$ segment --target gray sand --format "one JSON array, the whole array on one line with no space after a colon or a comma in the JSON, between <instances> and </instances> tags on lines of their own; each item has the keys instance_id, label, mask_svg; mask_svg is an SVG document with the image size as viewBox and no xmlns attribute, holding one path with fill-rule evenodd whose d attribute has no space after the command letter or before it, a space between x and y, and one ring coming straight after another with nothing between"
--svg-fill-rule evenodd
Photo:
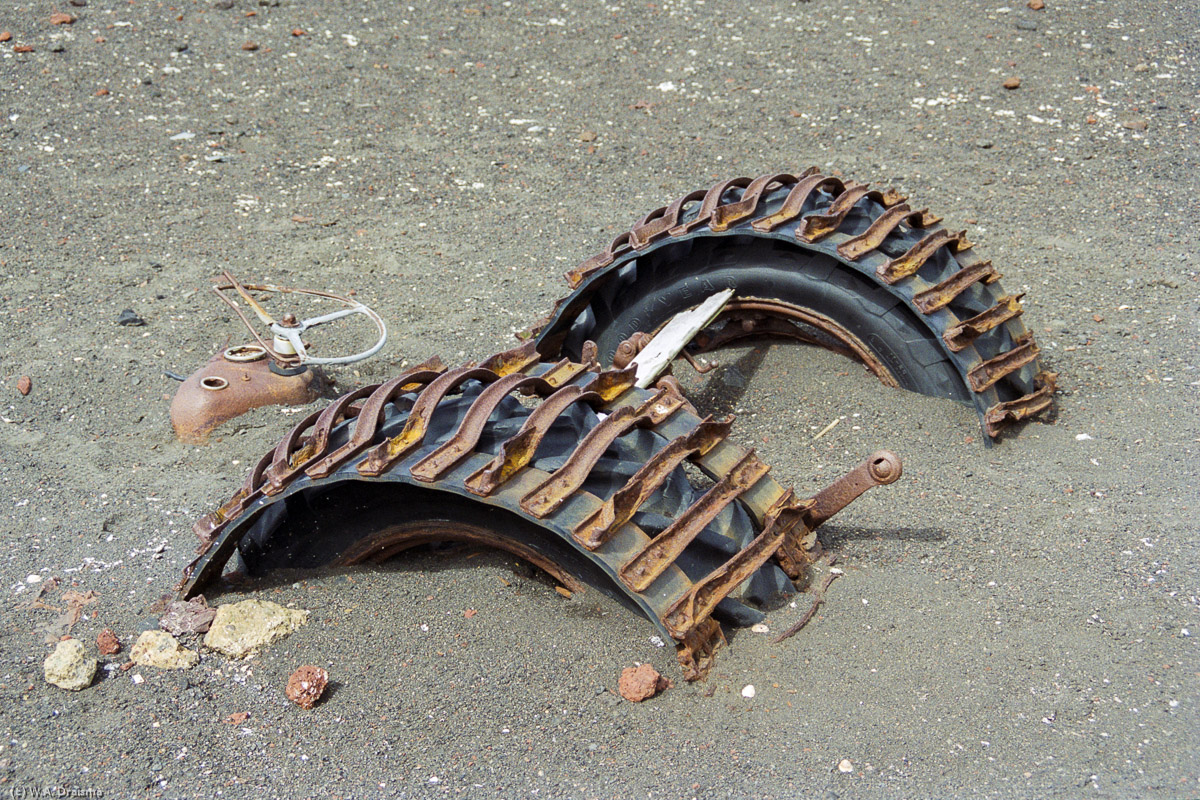
<instances>
[{"instance_id":1,"label":"gray sand","mask_svg":"<svg viewBox=\"0 0 1200 800\"><path fill-rule=\"evenodd\" d=\"M4 567L0 660L0 791L96 789L108 797L1190 797L1200 795L1197 525L1198 421L1197 4L1059 1L1036 13L1019 3L660 2L374 4L288 1L90 4L23 4L0 14L0 187L0 546ZM207 651L191 671L102 669L93 687L69 694L41 680L59 613L29 605L44 584L60 579L40 600L61 609L64 590L98 594L70 633L89 643L110 626L128 648L193 554L192 521L234 492L246 469L300 417L271 407L241 417L202 449L175 442L166 416L175 372L187 374L244 331L205 287L225 267L246 279L356 292L388 318L394 337L382 357L334 374L347 390L437 353L451 363L512 346L511 333L545 313L565 288L559 277L653 207L721 179L814 165L903 192L963 228L1026 300L1026 315L1063 387L1056 425L1033 424L988 450L969 409L881 387L857 366L822 351L776 345L730 352L706 379L678 372L713 408L740 410L736 432L803 493L814 491L884 445L906 459L902 482L871 492L822 530L845 571L812 624L787 643L739 630L706 683L687 685L649 623L590 591L565 600L548 580L497 554L413 555L376 570L283 576L209 596L214 603L254 596L312 611L308 626L243 664ZM677 686L638 706L614 696L621 668L648 660ZM327 667L335 687L308 713L283 698L287 675L306 662ZM777 632L808 608L807 595L769 615ZM115 324L127 307L145 319L144 328ZM54 10L78 16L72 25L51 25Z\"/></svg>"}]
</instances>

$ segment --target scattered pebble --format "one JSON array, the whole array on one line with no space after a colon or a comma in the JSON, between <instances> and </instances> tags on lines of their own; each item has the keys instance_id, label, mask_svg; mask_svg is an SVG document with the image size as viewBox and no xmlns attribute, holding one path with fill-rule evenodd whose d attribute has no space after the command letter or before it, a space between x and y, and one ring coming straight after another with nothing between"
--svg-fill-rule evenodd
<instances>
[{"instance_id":1,"label":"scattered pebble","mask_svg":"<svg viewBox=\"0 0 1200 800\"><path fill-rule=\"evenodd\" d=\"M98 659L87 656L83 643L76 639L68 639L58 642L54 651L45 659L43 671L46 681L60 688L72 691L82 690L91 684L98 666Z\"/></svg>"},{"instance_id":2,"label":"scattered pebble","mask_svg":"<svg viewBox=\"0 0 1200 800\"><path fill-rule=\"evenodd\" d=\"M7 30L0 32L0 43L7 42L11 40L12 36L11 32Z\"/></svg>"},{"instance_id":3,"label":"scattered pebble","mask_svg":"<svg viewBox=\"0 0 1200 800\"><path fill-rule=\"evenodd\" d=\"M1021 86L1021 78L1013 76L1006 79L1003 83L1003 87L1008 90L1015 90Z\"/></svg>"},{"instance_id":4,"label":"scattered pebble","mask_svg":"<svg viewBox=\"0 0 1200 800\"><path fill-rule=\"evenodd\" d=\"M34 51L34 47L30 45L17 45L13 47L13 53L21 54L30 53Z\"/></svg>"},{"instance_id":5,"label":"scattered pebble","mask_svg":"<svg viewBox=\"0 0 1200 800\"><path fill-rule=\"evenodd\" d=\"M661 637L656 635L649 636L649 642L656 647L665 647L665 642Z\"/></svg>"},{"instance_id":6,"label":"scattered pebble","mask_svg":"<svg viewBox=\"0 0 1200 800\"><path fill-rule=\"evenodd\" d=\"M246 722L250 716L250 713L246 711L242 711L238 712L235 712L227 716L225 720L224 720L226 724L235 725L240 725Z\"/></svg>"},{"instance_id":7,"label":"scattered pebble","mask_svg":"<svg viewBox=\"0 0 1200 800\"><path fill-rule=\"evenodd\" d=\"M636 667L628 667L623 670L619 680L619 692L626 700L636 703L650 698L672 686L672 682L662 676L650 664L642 664Z\"/></svg>"},{"instance_id":8,"label":"scattered pebble","mask_svg":"<svg viewBox=\"0 0 1200 800\"><path fill-rule=\"evenodd\" d=\"M259 50L259 45L254 42L246 42L240 47L244 51L251 52Z\"/></svg>"},{"instance_id":9,"label":"scattered pebble","mask_svg":"<svg viewBox=\"0 0 1200 800\"><path fill-rule=\"evenodd\" d=\"M233 658L242 658L254 654L262 647L295 631L307 622L309 611L289 609L269 601L253 599L234 604L223 605L219 607L204 640L206 646Z\"/></svg>"},{"instance_id":10,"label":"scattered pebble","mask_svg":"<svg viewBox=\"0 0 1200 800\"><path fill-rule=\"evenodd\" d=\"M144 681L143 675L136 673L131 676L131 682L136 685L141 685Z\"/></svg>"},{"instance_id":11,"label":"scattered pebble","mask_svg":"<svg viewBox=\"0 0 1200 800\"><path fill-rule=\"evenodd\" d=\"M305 665L297 669L289 678L285 693L288 699L305 709L312 709L324 692L328 684L328 674L326 670L317 666Z\"/></svg>"},{"instance_id":12,"label":"scattered pebble","mask_svg":"<svg viewBox=\"0 0 1200 800\"><path fill-rule=\"evenodd\" d=\"M183 648L175 638L164 631L147 630L143 632L131 649L130 656L132 663L164 669L186 669L195 665L199 660L199 654L194 651Z\"/></svg>"},{"instance_id":13,"label":"scattered pebble","mask_svg":"<svg viewBox=\"0 0 1200 800\"><path fill-rule=\"evenodd\" d=\"M1081 441L1092 440L1095 438L1090 435L1086 433L1080 433L1075 436L1075 441Z\"/></svg>"},{"instance_id":14,"label":"scattered pebble","mask_svg":"<svg viewBox=\"0 0 1200 800\"><path fill-rule=\"evenodd\" d=\"M838 764L838 769L840 773L847 774L852 773L854 769L852 762L848 759L842 759Z\"/></svg>"},{"instance_id":15,"label":"scattered pebble","mask_svg":"<svg viewBox=\"0 0 1200 800\"><path fill-rule=\"evenodd\" d=\"M1028 0L1027 7L1031 9L1036 11L1044 9L1045 5L1043 0Z\"/></svg>"},{"instance_id":16,"label":"scattered pebble","mask_svg":"<svg viewBox=\"0 0 1200 800\"><path fill-rule=\"evenodd\" d=\"M26 396L30 393L32 385L30 377L26 375L22 375L18 380L17 385L17 390L22 396Z\"/></svg>"},{"instance_id":17,"label":"scattered pebble","mask_svg":"<svg viewBox=\"0 0 1200 800\"><path fill-rule=\"evenodd\" d=\"M145 326L145 321L135 312L131 309L124 309L118 316L116 321L118 325L125 326Z\"/></svg>"},{"instance_id":18,"label":"scattered pebble","mask_svg":"<svg viewBox=\"0 0 1200 800\"><path fill-rule=\"evenodd\" d=\"M1131 130L1144 131L1148 129L1148 123L1145 119L1137 118L1125 118L1120 123L1123 128Z\"/></svg>"},{"instance_id":19,"label":"scattered pebble","mask_svg":"<svg viewBox=\"0 0 1200 800\"><path fill-rule=\"evenodd\" d=\"M306 35L306 33L303 29L299 28L293 28L290 34L294 37L301 37Z\"/></svg>"},{"instance_id":20,"label":"scattered pebble","mask_svg":"<svg viewBox=\"0 0 1200 800\"><path fill-rule=\"evenodd\" d=\"M748 684L742 688L741 695L745 698L750 699L756 697L756 689L752 684Z\"/></svg>"},{"instance_id":21,"label":"scattered pebble","mask_svg":"<svg viewBox=\"0 0 1200 800\"><path fill-rule=\"evenodd\" d=\"M50 19L50 23L54 25L71 25L77 20L73 15L63 12L58 12L51 15Z\"/></svg>"},{"instance_id":22,"label":"scattered pebble","mask_svg":"<svg viewBox=\"0 0 1200 800\"><path fill-rule=\"evenodd\" d=\"M764 623L757 623L752 626L751 629L752 632L762 634L769 633L769 627Z\"/></svg>"},{"instance_id":23,"label":"scattered pebble","mask_svg":"<svg viewBox=\"0 0 1200 800\"><path fill-rule=\"evenodd\" d=\"M119 640L113 631L108 628L106 628L97 635L97 648L102 655L115 655L121 651L121 645Z\"/></svg>"}]
</instances>

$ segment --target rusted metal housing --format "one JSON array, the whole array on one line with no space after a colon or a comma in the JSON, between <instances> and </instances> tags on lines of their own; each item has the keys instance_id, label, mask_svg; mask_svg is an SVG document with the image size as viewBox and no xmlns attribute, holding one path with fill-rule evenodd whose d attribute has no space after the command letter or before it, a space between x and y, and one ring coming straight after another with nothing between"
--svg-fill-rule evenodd
<instances>
[{"instance_id":1,"label":"rusted metal housing","mask_svg":"<svg viewBox=\"0 0 1200 800\"><path fill-rule=\"evenodd\" d=\"M960 388L952 396L975 405L988 443L1009 425L1052 410L1056 376L1042 365L1038 348L1022 321L1021 295L1003 294L993 265L977 256L964 232L947 231L927 210L912 210L894 190L878 191L812 169L798 175L778 174L728 180L688 194L646 215L601 252L565 274L572 292L558 302L550 315L527 332L547 360L575 354L583 340L599 341L604 358L605 322L597 310L654 293L665 273L694 282L708 295L738 281L728 273L754 268L753 262L738 257L754 240L769 241L771 253L792 254L796 270L819 261L832 283L840 275L871 282L871 291L891 296L918 329L924 328L928 342L912 366L921 370L923 357L951 363ZM695 339L696 349L704 351L744 336L787 336L818 343L863 362L885 385L906 386L905 376L887 368L880 357L893 343L865 341L824 313L819 300L806 308L766 292L739 292L715 325ZM673 313L666 302L639 306L638 328L652 332ZM708 278L708 264L722 262L725 278ZM655 264L653 276L642 276L644 264Z\"/></svg>"},{"instance_id":2,"label":"rusted metal housing","mask_svg":"<svg viewBox=\"0 0 1200 800\"><path fill-rule=\"evenodd\" d=\"M891 454L879 454L815 499L801 499L777 483L755 453L728 440L732 420L703 419L694 414L669 380L648 391L633 386L633 369L601 371L595 363L542 362L532 342L479 363L450 370L433 360L381 384L351 392L301 422L261 459L232 498L194 526L202 545L178 587L183 598L193 596L218 577L236 551L253 571L277 565L352 564L385 558L420 543L453 539L500 547L538 565L570 587L587 581L638 609L675 643L687 679L703 678L725 637L713 616L723 604L748 599L751 584L792 591L819 547L813 528L868 487L897 478L900 464ZM705 490L691 486L682 467L686 460L714 482ZM532 409L513 396L520 391L539 401ZM742 621L760 618L744 606Z\"/></svg>"},{"instance_id":3,"label":"rusted metal housing","mask_svg":"<svg viewBox=\"0 0 1200 800\"><path fill-rule=\"evenodd\" d=\"M255 408L268 405L306 405L319 397L324 387L323 377L313 368L304 369L297 374L278 374L270 370L270 362L262 348L251 346L230 348L213 356L205 365L190 375L179 387L170 408L173 429L180 440L188 444L205 444L213 430L225 422Z\"/></svg>"}]
</instances>

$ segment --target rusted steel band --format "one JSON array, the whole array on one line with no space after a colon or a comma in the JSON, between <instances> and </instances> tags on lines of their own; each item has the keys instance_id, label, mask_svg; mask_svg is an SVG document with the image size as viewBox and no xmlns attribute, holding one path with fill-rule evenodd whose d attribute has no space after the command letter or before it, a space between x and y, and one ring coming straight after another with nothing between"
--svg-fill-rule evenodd
<instances>
[{"instance_id":1,"label":"rusted steel band","mask_svg":"<svg viewBox=\"0 0 1200 800\"><path fill-rule=\"evenodd\" d=\"M541 484L521 499L520 506L527 513L540 519L554 512L574 492L580 488L596 463L615 440L637 426L657 424L680 408L681 402L667 391L660 391L636 409L630 406L620 407L589 431L564 463Z\"/></svg>"},{"instance_id":2,"label":"rusted steel band","mask_svg":"<svg viewBox=\"0 0 1200 800\"><path fill-rule=\"evenodd\" d=\"M660 239L669 235L671 229L678 225L683 209L690 203L701 202L706 194L706 190L696 190L679 198L669 205L648 214L631 228L629 242L633 248L639 250Z\"/></svg>"},{"instance_id":3,"label":"rusted steel band","mask_svg":"<svg viewBox=\"0 0 1200 800\"><path fill-rule=\"evenodd\" d=\"M466 381L474 379L486 383L492 383L500 377L494 371L481 367L464 366L445 372L432 382L420 393L409 414L407 422L399 434L371 448L357 467L358 472L365 476L377 476L389 469L421 443L427 430L429 421L435 409L446 395Z\"/></svg>"},{"instance_id":4,"label":"rusted steel band","mask_svg":"<svg viewBox=\"0 0 1200 800\"><path fill-rule=\"evenodd\" d=\"M485 498L510 479L533 460L536 450L549 427L565 409L575 402L589 397L598 398L595 393L587 393L580 386L571 385L563 388L546 399L533 411L517 433L502 443L496 456L488 465L471 475L465 482L466 489Z\"/></svg>"},{"instance_id":5,"label":"rusted steel band","mask_svg":"<svg viewBox=\"0 0 1200 800\"><path fill-rule=\"evenodd\" d=\"M594 380L587 385L588 392L594 392L600 395L606 404L611 402L636 384L636 366L630 368L607 370L598 374Z\"/></svg>"},{"instance_id":6,"label":"rusted steel band","mask_svg":"<svg viewBox=\"0 0 1200 800\"><path fill-rule=\"evenodd\" d=\"M491 356L479 364L478 367L494 373L500 377L516 372L522 371L536 363L540 360L540 354L537 350L535 342L529 341L509 350Z\"/></svg>"},{"instance_id":7,"label":"rusted steel band","mask_svg":"<svg viewBox=\"0 0 1200 800\"><path fill-rule=\"evenodd\" d=\"M933 232L922 239L904 254L879 266L876 273L885 283L892 284L913 275L942 247L949 247L954 253L965 248L965 232L953 233L942 229Z\"/></svg>"},{"instance_id":8,"label":"rusted steel band","mask_svg":"<svg viewBox=\"0 0 1200 800\"><path fill-rule=\"evenodd\" d=\"M903 203L907 200L907 197L893 188L889 188L885 190L870 190L866 196L870 199L875 201L887 208ZM940 221L940 218L934 217L934 221Z\"/></svg>"},{"instance_id":9,"label":"rusted steel band","mask_svg":"<svg viewBox=\"0 0 1200 800\"><path fill-rule=\"evenodd\" d=\"M198 552L203 553L209 548L225 524L230 520L241 514L246 507L262 494L263 474L273 459L274 451L268 451L249 472L242 486L232 497L213 512L203 517L194 524L193 529L200 541Z\"/></svg>"},{"instance_id":10,"label":"rusted steel band","mask_svg":"<svg viewBox=\"0 0 1200 800\"><path fill-rule=\"evenodd\" d=\"M588 259L578 266L564 274L565 278L571 289L575 289L592 274L612 263L618 256L632 249L630 232L626 232L617 236L604 251Z\"/></svg>"},{"instance_id":11,"label":"rusted steel band","mask_svg":"<svg viewBox=\"0 0 1200 800\"><path fill-rule=\"evenodd\" d=\"M466 542L509 552L545 571L561 584L574 592L583 592L587 587L564 567L535 548L499 531L466 523L433 519L400 523L374 535L358 540L331 562L330 566L349 566L367 563L382 563L403 551L423 544L453 542Z\"/></svg>"},{"instance_id":12,"label":"rusted steel band","mask_svg":"<svg viewBox=\"0 0 1200 800\"><path fill-rule=\"evenodd\" d=\"M445 373L440 369L415 369L395 377L380 385L369 397L358 413L349 440L305 469L305 474L314 479L326 477L371 444L385 415L385 406L399 397L435 380Z\"/></svg>"},{"instance_id":13,"label":"rusted steel band","mask_svg":"<svg viewBox=\"0 0 1200 800\"><path fill-rule=\"evenodd\" d=\"M272 461L264 473L264 492L270 495L282 490L287 475L294 460L304 459L308 460L315 449L313 437L303 437L319 420L323 412L313 412L296 424L280 441L272 451Z\"/></svg>"},{"instance_id":14,"label":"rusted steel band","mask_svg":"<svg viewBox=\"0 0 1200 800\"><path fill-rule=\"evenodd\" d=\"M936 223L941 219L927 214L927 209L912 211L907 204L902 203L890 207L882 214L861 234L838 245L837 250L842 257L854 261L879 247L901 222L906 222L911 228L923 228Z\"/></svg>"},{"instance_id":15,"label":"rusted steel band","mask_svg":"<svg viewBox=\"0 0 1200 800\"><path fill-rule=\"evenodd\" d=\"M798 500L793 490L789 488L770 507L764 516L764 530L772 519L779 519L787 526L783 540L773 556L787 576L795 580L801 578L812 561L814 547L819 551L819 545L816 541L816 535L803 523L815 504L812 500ZM794 518L799 522L793 523Z\"/></svg>"},{"instance_id":16,"label":"rusted steel band","mask_svg":"<svg viewBox=\"0 0 1200 800\"><path fill-rule=\"evenodd\" d=\"M589 370L586 364L573 362L568 359L562 359L538 376L550 386L553 390L557 390Z\"/></svg>"},{"instance_id":17,"label":"rusted steel band","mask_svg":"<svg viewBox=\"0 0 1200 800\"><path fill-rule=\"evenodd\" d=\"M984 391L1006 376L1032 362L1038 357L1040 350L1030 335L1026 334L1017 346L1008 351L981 363L967 372L968 383L975 392Z\"/></svg>"},{"instance_id":18,"label":"rusted steel band","mask_svg":"<svg viewBox=\"0 0 1200 800\"><path fill-rule=\"evenodd\" d=\"M708 223L710 219L722 202L724 196L730 189L746 187L753 181L749 178L739 177L719 183L710 188L706 193L696 217L671 229L669 235L678 236L686 234Z\"/></svg>"},{"instance_id":19,"label":"rusted steel band","mask_svg":"<svg viewBox=\"0 0 1200 800\"><path fill-rule=\"evenodd\" d=\"M709 618L702 621L697 627L690 630L681 638L677 640L677 659L686 680L695 681L704 678L710 670L717 650L727 642L719 624L714 620Z\"/></svg>"},{"instance_id":20,"label":"rusted steel band","mask_svg":"<svg viewBox=\"0 0 1200 800\"><path fill-rule=\"evenodd\" d=\"M799 240L809 243L813 243L835 232L855 205L867 195L869 190L865 184L845 185L842 192L831 204L826 213L810 215L804 218L796 231L796 236Z\"/></svg>"},{"instance_id":21,"label":"rusted steel band","mask_svg":"<svg viewBox=\"0 0 1200 800\"><path fill-rule=\"evenodd\" d=\"M774 213L753 221L750 226L756 231L768 232L795 219L801 215L808 197L819 187L827 187L836 192L844 192L844 184L839 179L818 174L814 174L800 180L791 190L780 209Z\"/></svg>"},{"instance_id":22,"label":"rusted steel band","mask_svg":"<svg viewBox=\"0 0 1200 800\"><path fill-rule=\"evenodd\" d=\"M988 284L993 283L1001 277L989 261L982 261L963 268L946 279L933 286L914 295L913 305L924 314L929 314L947 306L960 294L976 282Z\"/></svg>"},{"instance_id":23,"label":"rusted steel band","mask_svg":"<svg viewBox=\"0 0 1200 800\"><path fill-rule=\"evenodd\" d=\"M956 352L961 351L982 334L1022 314L1023 310L1020 302L1024 294L1002 296L992 308L948 328L942 336L949 350Z\"/></svg>"},{"instance_id":24,"label":"rusted steel band","mask_svg":"<svg viewBox=\"0 0 1200 800\"><path fill-rule=\"evenodd\" d=\"M769 519L763 531L748 545L707 576L696 583L678 600L672 604L661 619L676 640L682 638L710 615L719 603L774 555L794 527L804 525L800 509L784 507Z\"/></svg>"},{"instance_id":25,"label":"rusted steel band","mask_svg":"<svg viewBox=\"0 0 1200 800\"><path fill-rule=\"evenodd\" d=\"M1035 383L1038 387L1035 391L1014 400L997 404L988 409L985 414L985 428L988 435L994 438L1007 426L1036 415L1052 407L1057 375L1057 373L1043 372L1038 375Z\"/></svg>"},{"instance_id":26,"label":"rusted steel band","mask_svg":"<svg viewBox=\"0 0 1200 800\"><path fill-rule=\"evenodd\" d=\"M890 451L880 450L869 456L853 469L813 496L810 507L805 511L804 520L809 530L814 530L871 488L892 483L902 475L903 470L900 458Z\"/></svg>"},{"instance_id":27,"label":"rusted steel band","mask_svg":"<svg viewBox=\"0 0 1200 800\"><path fill-rule=\"evenodd\" d=\"M410 473L415 479L425 482L432 482L437 480L470 454L478 442L491 415L510 392L524 388L531 389L544 396L552 394L556 387L540 377L515 373L506 376L487 387L474 401L464 416L458 428L449 440L412 466Z\"/></svg>"},{"instance_id":28,"label":"rusted steel band","mask_svg":"<svg viewBox=\"0 0 1200 800\"><path fill-rule=\"evenodd\" d=\"M750 488L770 470L750 449L734 468L666 528L621 567L619 575L623 582L636 592L644 592L678 557L692 540L731 502Z\"/></svg>"},{"instance_id":29,"label":"rusted steel band","mask_svg":"<svg viewBox=\"0 0 1200 800\"><path fill-rule=\"evenodd\" d=\"M226 521L216 512L212 512L199 518L193 525L193 532L199 540L198 553L202 554L208 550Z\"/></svg>"},{"instance_id":30,"label":"rusted steel band","mask_svg":"<svg viewBox=\"0 0 1200 800\"><path fill-rule=\"evenodd\" d=\"M727 436L733 421L732 417L717 423L707 416L692 432L676 438L656 453L615 493L596 511L573 529L573 535L586 548L593 550L601 546L622 526L631 519L638 509L663 483L684 460L696 454L703 455Z\"/></svg>"},{"instance_id":31,"label":"rusted steel band","mask_svg":"<svg viewBox=\"0 0 1200 800\"><path fill-rule=\"evenodd\" d=\"M344 418L358 413L358 409L352 409L352 403L369 395L379 388L379 383L361 388L339 398L322 411L307 418L294 428L276 448L272 462L264 474L266 481L264 492L268 495L273 495L283 490L291 480L310 464L313 459L323 456L327 448L329 434L333 427ZM299 442L299 436L311 425L311 433L303 446L293 452L294 444Z\"/></svg>"},{"instance_id":32,"label":"rusted steel band","mask_svg":"<svg viewBox=\"0 0 1200 800\"><path fill-rule=\"evenodd\" d=\"M247 475L242 488L246 495L255 494L261 490L264 482L263 475L270 464L274 455L273 451L268 451L259 461L255 466ZM236 513L241 513L241 508ZM232 514L226 517L231 518Z\"/></svg>"},{"instance_id":33,"label":"rusted steel band","mask_svg":"<svg viewBox=\"0 0 1200 800\"><path fill-rule=\"evenodd\" d=\"M633 386L636 380L635 369L601 373L585 386L571 385L563 387L542 401L533 411L516 434L502 443L495 458L484 467L471 475L465 482L466 488L474 494L488 496L509 480L532 461L543 437L553 423L574 402L588 402L595 406L603 406Z\"/></svg>"},{"instance_id":34,"label":"rusted steel band","mask_svg":"<svg viewBox=\"0 0 1200 800\"><path fill-rule=\"evenodd\" d=\"M715 232L722 232L743 219L753 215L763 194L771 190L776 186L791 186L798 182L800 178L788 173L758 176L749 184L740 200L720 206L714 212L710 222L710 229Z\"/></svg>"}]
</instances>

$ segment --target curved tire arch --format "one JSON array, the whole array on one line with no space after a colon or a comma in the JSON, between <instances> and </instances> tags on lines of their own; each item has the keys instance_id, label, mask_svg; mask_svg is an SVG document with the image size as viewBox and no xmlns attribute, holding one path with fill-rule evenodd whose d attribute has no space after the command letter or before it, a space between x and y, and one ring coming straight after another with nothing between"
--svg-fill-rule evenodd
<instances>
[{"instance_id":1,"label":"curved tire arch","mask_svg":"<svg viewBox=\"0 0 1200 800\"><path fill-rule=\"evenodd\" d=\"M1041 367L1037 345L1021 320L1020 296L1004 295L993 267L977 255L963 233L950 233L925 211L912 211L894 191L881 192L816 173L815 169L798 176L780 175L725 181L704 192L694 192L647 215L601 253L566 274L573 293L560 300L549 317L533 330L544 358L570 352L584 339L605 340L605 323L612 323L614 298L627 309L655 292L664 274L674 273L675 284L689 276L703 280L716 256L741 264L752 274L758 257L752 251L771 250L777 261L767 269L783 283L817 261L862 287L860 296L887 296L897 317L923 330L926 348L952 369L958 386L951 392L929 390L930 384L944 384L940 376L930 380L896 379L914 391L968 401L977 409L988 442L1009 425L1051 409L1056 375ZM915 373L930 370L929 360L909 353L887 353L895 339L877 335L864 342L880 360ZM811 292L797 304L822 314L820 298ZM712 280L714 292L740 280L726 275L727 281ZM640 321L651 331L666 319L657 317ZM867 309L849 327L859 325L872 313ZM650 264L650 280L641 280L644 264ZM662 310L668 318L674 306L666 302ZM771 298L794 302L797 297Z\"/></svg>"}]
</instances>

